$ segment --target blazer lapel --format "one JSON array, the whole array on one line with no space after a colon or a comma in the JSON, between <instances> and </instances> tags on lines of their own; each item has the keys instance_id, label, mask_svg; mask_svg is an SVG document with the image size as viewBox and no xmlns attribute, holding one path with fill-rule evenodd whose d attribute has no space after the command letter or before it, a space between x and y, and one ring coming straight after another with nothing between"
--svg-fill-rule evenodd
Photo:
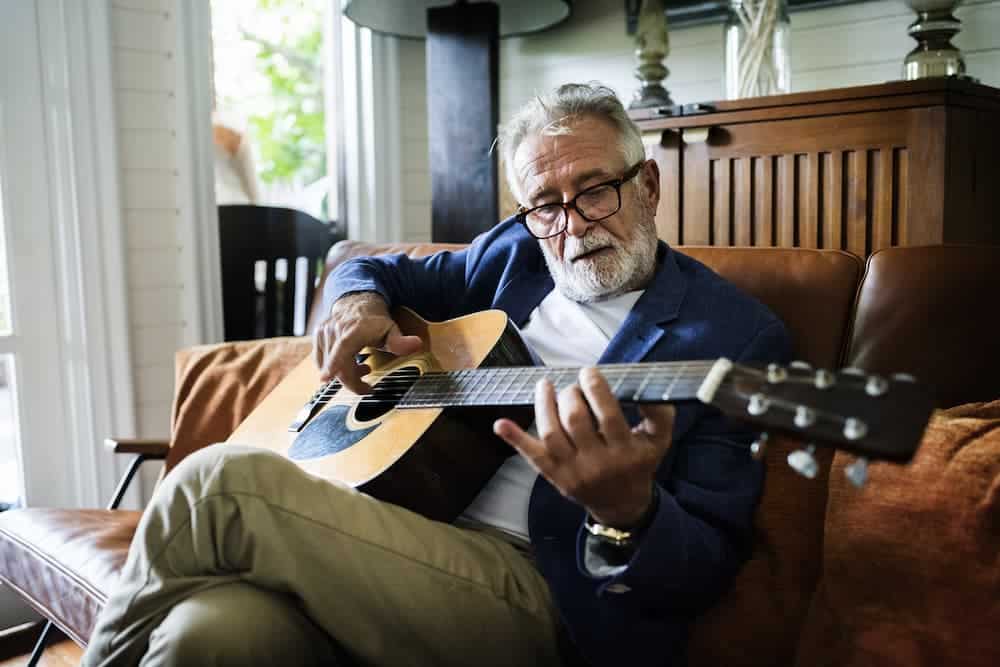
<instances>
[{"instance_id":1,"label":"blazer lapel","mask_svg":"<svg viewBox=\"0 0 1000 667\"><path fill-rule=\"evenodd\" d=\"M677 265L674 251L661 241L658 248L658 267L653 280L637 302L616 334L609 343L598 363L633 362L642 361L664 334L666 324L676 319L687 290L687 280Z\"/></svg>"},{"instance_id":2,"label":"blazer lapel","mask_svg":"<svg viewBox=\"0 0 1000 667\"><path fill-rule=\"evenodd\" d=\"M533 311L554 287L554 283L547 270L541 273L529 271L522 272L516 275L498 291L493 301L493 307L505 311L510 319L519 327L523 326Z\"/></svg>"}]
</instances>

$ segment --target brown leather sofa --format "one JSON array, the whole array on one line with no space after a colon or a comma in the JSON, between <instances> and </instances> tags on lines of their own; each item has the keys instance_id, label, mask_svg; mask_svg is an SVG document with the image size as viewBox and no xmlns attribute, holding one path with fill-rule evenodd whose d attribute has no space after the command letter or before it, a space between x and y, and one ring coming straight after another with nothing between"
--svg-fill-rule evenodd
<instances>
[{"instance_id":1,"label":"brown leather sofa","mask_svg":"<svg viewBox=\"0 0 1000 667\"><path fill-rule=\"evenodd\" d=\"M756 552L723 602L694 624L689 660L692 665L842 665L895 664L1000 665L1000 467L1000 332L996 303L1000 288L1000 248L943 246L887 249L874 253L868 262L836 250L681 247L770 306L785 320L795 339L797 357L824 369L854 365L882 373L906 371L932 387L942 408L930 424L916 459L907 466L872 464L868 485L859 491L844 481L843 468L852 458L840 452L820 451L823 472L813 481L797 476L783 461L796 443L778 439L769 453L765 491L757 516ZM0 514L0 578L78 643L85 645L125 555L140 513L131 511L29 508ZM178 352L172 439L170 443L118 443L117 450L165 457L168 471L189 452L227 437L243 417L311 349L308 338L284 338L193 347ZM398 251L420 256L445 246L378 246L343 241L330 251L327 270L350 256ZM313 327L322 312L319 304L309 318Z\"/></svg>"}]
</instances>

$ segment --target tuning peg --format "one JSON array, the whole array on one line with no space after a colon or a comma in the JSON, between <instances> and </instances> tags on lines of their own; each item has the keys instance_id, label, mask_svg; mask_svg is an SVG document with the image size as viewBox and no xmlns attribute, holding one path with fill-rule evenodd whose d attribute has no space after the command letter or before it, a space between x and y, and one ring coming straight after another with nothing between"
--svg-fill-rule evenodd
<instances>
[{"instance_id":1,"label":"tuning peg","mask_svg":"<svg viewBox=\"0 0 1000 667\"><path fill-rule=\"evenodd\" d=\"M916 378L912 375L905 373L896 373L891 375L891 377L894 381L907 382L916 382Z\"/></svg>"},{"instance_id":2,"label":"tuning peg","mask_svg":"<svg viewBox=\"0 0 1000 667\"><path fill-rule=\"evenodd\" d=\"M789 363L789 367L795 369L809 371L813 369L812 365L807 362L800 360L796 360Z\"/></svg>"},{"instance_id":3,"label":"tuning peg","mask_svg":"<svg viewBox=\"0 0 1000 667\"><path fill-rule=\"evenodd\" d=\"M886 379L877 375L870 375L866 381L865 390L868 395L875 397L883 395L887 392L889 385Z\"/></svg>"},{"instance_id":4,"label":"tuning peg","mask_svg":"<svg viewBox=\"0 0 1000 667\"><path fill-rule=\"evenodd\" d=\"M841 373L848 375L860 376L866 374L863 370L857 367L846 367L841 370Z\"/></svg>"},{"instance_id":5,"label":"tuning peg","mask_svg":"<svg viewBox=\"0 0 1000 667\"><path fill-rule=\"evenodd\" d=\"M770 363L767 368L767 379L770 384L777 384L787 380L787 370L783 367L774 363Z\"/></svg>"},{"instance_id":6,"label":"tuning peg","mask_svg":"<svg viewBox=\"0 0 1000 667\"><path fill-rule=\"evenodd\" d=\"M770 408L770 403L764 394L758 393L750 395L747 407L748 413L754 416L759 416L764 414Z\"/></svg>"},{"instance_id":7,"label":"tuning peg","mask_svg":"<svg viewBox=\"0 0 1000 667\"><path fill-rule=\"evenodd\" d=\"M843 435L849 440L853 441L863 438L867 433L867 424L858 418L850 417L844 421Z\"/></svg>"},{"instance_id":8,"label":"tuning peg","mask_svg":"<svg viewBox=\"0 0 1000 667\"><path fill-rule=\"evenodd\" d=\"M750 444L750 449L751 457L755 460L761 460L765 456L769 439L768 433L762 432L756 440Z\"/></svg>"},{"instance_id":9,"label":"tuning peg","mask_svg":"<svg viewBox=\"0 0 1000 667\"><path fill-rule=\"evenodd\" d=\"M830 371L824 369L820 369L816 371L814 378L814 384L817 389L826 389L834 385L836 381L836 376Z\"/></svg>"},{"instance_id":10,"label":"tuning peg","mask_svg":"<svg viewBox=\"0 0 1000 667\"><path fill-rule=\"evenodd\" d=\"M844 472L846 477L855 487L860 488L864 486L867 480L868 459L864 457L858 457L855 461L845 467Z\"/></svg>"},{"instance_id":11,"label":"tuning peg","mask_svg":"<svg viewBox=\"0 0 1000 667\"><path fill-rule=\"evenodd\" d=\"M818 472L819 467L814 455L815 453L815 446L810 444L803 449L796 450L790 453L787 458L788 465L799 474L809 479L814 479Z\"/></svg>"}]
</instances>

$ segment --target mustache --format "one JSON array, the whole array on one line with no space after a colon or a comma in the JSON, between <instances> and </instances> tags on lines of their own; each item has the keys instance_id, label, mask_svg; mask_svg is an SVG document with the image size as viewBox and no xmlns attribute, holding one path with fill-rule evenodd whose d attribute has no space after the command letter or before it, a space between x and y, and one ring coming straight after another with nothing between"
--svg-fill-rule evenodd
<instances>
[{"instance_id":1,"label":"mustache","mask_svg":"<svg viewBox=\"0 0 1000 667\"><path fill-rule=\"evenodd\" d=\"M563 254L564 262L570 262L578 257L600 248L608 247L619 248L619 244L615 238L611 234L599 229L596 229L582 237L568 237L564 243Z\"/></svg>"}]
</instances>

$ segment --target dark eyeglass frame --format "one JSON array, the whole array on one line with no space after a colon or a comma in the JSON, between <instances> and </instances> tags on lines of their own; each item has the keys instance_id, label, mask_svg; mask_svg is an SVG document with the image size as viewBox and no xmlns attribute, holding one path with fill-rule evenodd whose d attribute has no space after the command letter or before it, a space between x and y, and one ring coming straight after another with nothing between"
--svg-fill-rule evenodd
<instances>
[{"instance_id":1,"label":"dark eyeglass frame","mask_svg":"<svg viewBox=\"0 0 1000 667\"><path fill-rule=\"evenodd\" d=\"M573 198L566 202L552 202L529 208L520 205L515 212L515 217L534 238L541 239L551 238L563 233L568 227L569 208L573 209L585 220L589 222L596 222L606 219L621 210L621 187L637 175L646 162L645 158L630 167L621 177L593 185L577 193ZM588 217L576 204L578 198L600 188L614 186L618 200L617 206L609 213L597 218ZM527 216L534 211L551 206L560 206L562 210L562 225L553 233L543 236L539 236L533 232L527 222Z\"/></svg>"}]
</instances>

